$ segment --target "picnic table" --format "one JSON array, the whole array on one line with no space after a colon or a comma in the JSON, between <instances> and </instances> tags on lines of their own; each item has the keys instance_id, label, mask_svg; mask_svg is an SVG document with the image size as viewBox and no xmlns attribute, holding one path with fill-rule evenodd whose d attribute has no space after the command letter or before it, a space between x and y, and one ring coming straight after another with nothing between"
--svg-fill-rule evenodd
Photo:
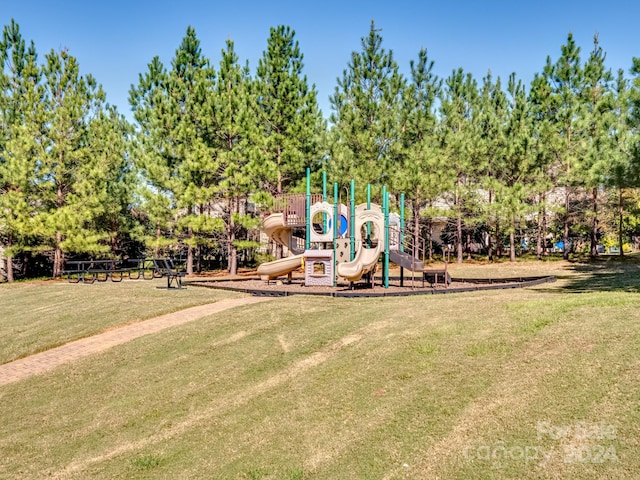
<instances>
[{"instance_id":1,"label":"picnic table","mask_svg":"<svg viewBox=\"0 0 640 480\"><path fill-rule=\"evenodd\" d=\"M121 282L125 275L130 279L150 279L163 277L161 273L155 269L155 264L154 259L135 259L120 260L112 259L98 259L72 260L65 262L65 269L62 273L70 283L84 283L105 282L108 280L115 282Z\"/></svg>"}]
</instances>

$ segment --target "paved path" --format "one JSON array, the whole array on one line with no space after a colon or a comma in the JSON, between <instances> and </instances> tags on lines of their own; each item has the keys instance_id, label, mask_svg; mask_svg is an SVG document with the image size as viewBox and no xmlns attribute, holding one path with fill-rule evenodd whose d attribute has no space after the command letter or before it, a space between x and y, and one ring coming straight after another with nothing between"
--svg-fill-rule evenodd
<instances>
[{"instance_id":1,"label":"paved path","mask_svg":"<svg viewBox=\"0 0 640 480\"><path fill-rule=\"evenodd\" d=\"M167 328L185 323L238 306L272 300L268 297L244 297L242 298L226 299L214 303L194 307L113 329L100 334L70 342L64 345L8 363L0 365L0 386L21 380L31 376L51 370L61 365L108 349L114 346L125 343L142 336L158 332Z\"/></svg>"}]
</instances>

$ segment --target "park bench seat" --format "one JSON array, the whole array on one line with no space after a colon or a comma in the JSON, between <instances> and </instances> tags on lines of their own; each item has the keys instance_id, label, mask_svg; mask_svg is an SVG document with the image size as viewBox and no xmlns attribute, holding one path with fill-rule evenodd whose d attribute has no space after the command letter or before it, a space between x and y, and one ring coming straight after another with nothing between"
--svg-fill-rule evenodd
<instances>
[{"instance_id":1,"label":"park bench seat","mask_svg":"<svg viewBox=\"0 0 640 480\"><path fill-rule=\"evenodd\" d=\"M167 278L167 289L175 288L180 289L182 288L182 279L186 274L186 272L182 271L175 267L172 259L168 258L161 258L157 259L153 259L154 269L161 276Z\"/></svg>"}]
</instances>

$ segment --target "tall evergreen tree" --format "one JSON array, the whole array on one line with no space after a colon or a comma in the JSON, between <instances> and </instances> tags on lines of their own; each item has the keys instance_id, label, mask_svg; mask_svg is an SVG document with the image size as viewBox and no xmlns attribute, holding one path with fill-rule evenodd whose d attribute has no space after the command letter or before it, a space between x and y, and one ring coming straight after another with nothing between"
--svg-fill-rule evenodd
<instances>
[{"instance_id":1,"label":"tall evergreen tree","mask_svg":"<svg viewBox=\"0 0 640 480\"><path fill-rule=\"evenodd\" d=\"M331 136L331 171L336 178L355 178L358 182L359 188L363 191L367 184L384 185L390 178L390 173L401 149L400 134L402 94L405 82L393 57L393 52L382 47L382 37L372 20L369 34L361 39L361 52L352 52L351 58L330 99L333 111L330 118L333 125Z\"/></svg>"},{"instance_id":2,"label":"tall evergreen tree","mask_svg":"<svg viewBox=\"0 0 640 480\"><path fill-rule=\"evenodd\" d=\"M507 112L507 99L501 87L500 77L495 82L490 72L484 77L479 100L478 117L478 138L476 146L477 150L479 180L486 195L486 199L481 208L481 220L487 225L486 244L488 260L492 260L494 251L493 236L497 239L498 245L501 245L500 229L503 225L502 205L496 201L496 195L500 188L500 182L504 166L506 143L505 135Z\"/></svg>"},{"instance_id":3,"label":"tall evergreen tree","mask_svg":"<svg viewBox=\"0 0 640 480\"><path fill-rule=\"evenodd\" d=\"M501 200L508 227L510 251L510 261L515 261L516 251L515 233L517 228L526 222L526 217L530 212L530 200L534 155L532 137L531 116L529 112L530 107L522 81L516 81L515 73L509 77L507 89L509 100L506 119L504 139L504 153L499 176L502 187L502 196Z\"/></svg>"},{"instance_id":4,"label":"tall evergreen tree","mask_svg":"<svg viewBox=\"0 0 640 480\"><path fill-rule=\"evenodd\" d=\"M573 194L575 189L578 164L583 155L584 135L584 105L581 100L585 83L584 70L581 64L580 50L570 32L566 44L561 47L561 55L554 64L548 56L543 72L552 88L551 108L550 113L552 117L556 138L554 155L556 159L558 172L558 185L564 189L563 234L563 256L565 260L569 258L570 229L575 217L572 207Z\"/></svg>"},{"instance_id":5,"label":"tall evergreen tree","mask_svg":"<svg viewBox=\"0 0 640 480\"><path fill-rule=\"evenodd\" d=\"M309 85L307 78L303 73L303 55L293 29L283 25L271 29L267 42L267 47L259 61L256 74L257 108L263 139L260 144L261 154L253 168L262 181L262 189L271 194L280 194L293 187L305 177L305 168L316 165L320 155L320 137L324 124L317 102L317 93L314 85Z\"/></svg>"},{"instance_id":6,"label":"tall evergreen tree","mask_svg":"<svg viewBox=\"0 0 640 480\"><path fill-rule=\"evenodd\" d=\"M41 135L37 142L41 149L38 156L38 185L40 201L46 209L38 215L38 233L42 238L42 249L53 252L53 277L60 276L64 265L65 253L107 254L109 234L96 223L108 206L108 191L113 172L122 161L123 152L110 150L113 146L107 143L107 138L92 135L93 122L101 118L106 107L104 92L91 75L81 76L77 60L64 50L58 53L52 51L47 55L43 70L46 95ZM103 155L106 150L111 152Z\"/></svg>"},{"instance_id":7,"label":"tall evergreen tree","mask_svg":"<svg viewBox=\"0 0 640 480\"><path fill-rule=\"evenodd\" d=\"M194 247L198 242L197 233L209 234L217 226L200 215L199 206L211 200L218 172L211 147L206 136L207 116L207 98L213 91L215 74L207 59L203 55L194 28L188 27L186 34L174 55L171 71L167 71L156 56L149 65L147 73L140 76L138 86L130 89L130 101L140 128L137 136L139 156L136 160L153 190L147 197L161 196L152 203L156 206L169 206L170 211L163 214L156 213L156 218L177 218L177 222L169 226L179 233L187 249L187 273L193 273L194 257Z\"/></svg>"},{"instance_id":8,"label":"tall evergreen tree","mask_svg":"<svg viewBox=\"0 0 640 480\"><path fill-rule=\"evenodd\" d=\"M411 81L403 93L402 114L402 148L401 161L394 166L392 186L396 191L404 192L411 204L413 220L413 238L418 238L420 234L420 223L421 211L426 203L429 220L429 242L428 257L432 259L433 247L433 224L431 220L434 211L433 206L437 198L451 187L442 179L448 179L445 173L446 167L438 140L437 131L438 125L436 103L441 87L441 81L433 72L434 62L429 60L426 49L420 49L417 61L410 61Z\"/></svg>"},{"instance_id":9,"label":"tall evergreen tree","mask_svg":"<svg viewBox=\"0 0 640 480\"><path fill-rule=\"evenodd\" d=\"M0 243L4 248L3 256L7 259L5 273L8 281L14 281L13 259L16 254L31 247L31 223L37 203L34 197L36 166L35 152L37 147L35 140L36 136L38 111L41 107L42 91L39 85L40 75L35 47L33 42L27 47L17 24L13 20L10 25L5 26L0 41L0 212Z\"/></svg>"},{"instance_id":10,"label":"tall evergreen tree","mask_svg":"<svg viewBox=\"0 0 640 480\"><path fill-rule=\"evenodd\" d=\"M464 217L470 215L472 208L472 199L476 191L478 167L476 160L478 137L477 111L478 107L478 90L477 83L469 73L465 74L462 69L457 69L444 81L445 85L441 99L440 110L442 121L442 139L445 155L454 179L453 202L453 215L455 215L455 239L458 264L463 261L463 233Z\"/></svg>"},{"instance_id":11,"label":"tall evergreen tree","mask_svg":"<svg viewBox=\"0 0 640 480\"><path fill-rule=\"evenodd\" d=\"M615 121L615 100L612 88L613 75L605 66L605 54L600 46L597 34L594 38L594 47L588 59L584 65L584 77L585 82L581 100L584 106L584 127L586 131L585 152L578 165L580 181L587 191L591 200L591 210L588 218L590 226L590 254L592 258L598 255L597 246L599 238L599 207L601 202L600 195L605 183L608 171L613 157L614 147L611 134Z\"/></svg>"},{"instance_id":12,"label":"tall evergreen tree","mask_svg":"<svg viewBox=\"0 0 640 480\"><path fill-rule=\"evenodd\" d=\"M530 108L532 135L533 161L530 187L537 209L536 252L537 258L540 259L547 254L547 238L549 211L548 198L551 191L557 183L557 171L554 167L556 146L561 139L555 134L553 115L555 103L551 85L546 75L536 74L531 84L529 91L528 103Z\"/></svg>"},{"instance_id":13,"label":"tall evergreen tree","mask_svg":"<svg viewBox=\"0 0 640 480\"><path fill-rule=\"evenodd\" d=\"M229 274L236 275L238 266L238 248L247 245L245 240L238 237L242 226L252 226L253 219L241 207L246 204L249 195L256 190L258 183L252 173L251 158L256 158L254 139L261 133L256 122L255 95L252 88L248 65L241 66L232 41L228 40L220 62L214 95L210 95L213 144L217 155L219 179L215 194L226 201L225 226L228 266Z\"/></svg>"}]
</instances>

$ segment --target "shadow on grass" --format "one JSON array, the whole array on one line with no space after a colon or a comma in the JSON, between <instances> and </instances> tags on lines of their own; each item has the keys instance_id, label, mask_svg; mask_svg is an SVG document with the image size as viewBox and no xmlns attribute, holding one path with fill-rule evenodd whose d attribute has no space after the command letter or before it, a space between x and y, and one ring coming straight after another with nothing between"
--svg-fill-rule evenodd
<instances>
[{"instance_id":1,"label":"shadow on grass","mask_svg":"<svg viewBox=\"0 0 640 480\"><path fill-rule=\"evenodd\" d=\"M561 291L578 292L601 291L617 291L640 292L640 255L634 254L621 257L617 256L602 256L595 259L576 261L569 269L575 274L565 277L567 283L562 287ZM563 278L558 275L558 279Z\"/></svg>"}]
</instances>

